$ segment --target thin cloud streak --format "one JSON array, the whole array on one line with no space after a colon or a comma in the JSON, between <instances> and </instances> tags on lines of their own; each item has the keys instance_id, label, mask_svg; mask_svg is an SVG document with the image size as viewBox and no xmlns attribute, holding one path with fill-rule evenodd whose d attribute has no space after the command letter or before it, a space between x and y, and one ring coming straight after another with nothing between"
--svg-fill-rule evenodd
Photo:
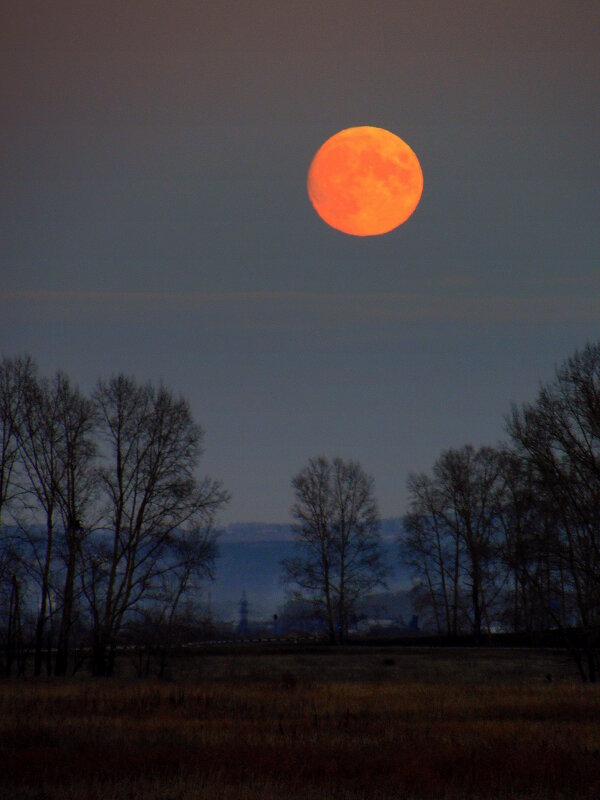
<instances>
[{"instance_id":1,"label":"thin cloud streak","mask_svg":"<svg viewBox=\"0 0 600 800\"><path fill-rule=\"evenodd\" d=\"M112 292L81 291L20 290L0 292L0 313L4 322L44 321L79 322L139 318L171 320L174 313L188 317L198 314L205 325L216 327L266 330L307 329L338 330L359 325L376 328L389 328L402 323L421 322L452 323L593 322L600 318L600 297L594 293L587 295L551 295L528 297L501 295L432 295L396 292L384 293L254 292L206 293Z\"/></svg>"}]
</instances>

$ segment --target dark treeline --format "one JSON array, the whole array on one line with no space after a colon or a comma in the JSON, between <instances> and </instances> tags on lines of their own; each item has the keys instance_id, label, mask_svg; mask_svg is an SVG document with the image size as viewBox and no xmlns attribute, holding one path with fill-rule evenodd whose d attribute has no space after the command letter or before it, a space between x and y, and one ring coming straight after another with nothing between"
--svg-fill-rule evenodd
<instances>
[{"instance_id":1,"label":"dark treeline","mask_svg":"<svg viewBox=\"0 0 600 800\"><path fill-rule=\"evenodd\" d=\"M33 650L33 672L63 675L74 666L73 647L87 647L95 674L112 674L115 650L126 627L131 637L136 626L159 630L163 649L168 648L173 626L185 605L195 597L198 581L212 575L216 553L215 516L229 498L219 481L197 478L203 431L193 420L187 403L161 386L141 385L121 374L98 382L91 396L86 396L60 371L52 380L40 378L30 357L4 359L0 365L0 609L5 673L24 673L26 647Z\"/></svg>"},{"instance_id":2,"label":"dark treeline","mask_svg":"<svg viewBox=\"0 0 600 800\"><path fill-rule=\"evenodd\" d=\"M51 380L39 376L29 357L2 360L0 367L0 670L23 675L27 657L35 673L64 675L88 659L95 675L112 675L117 646L136 641L157 647L161 672L178 631L187 637L197 624L198 583L213 576L217 552L215 518L229 498L219 482L197 476L203 432L192 418L188 404L162 386L142 385L122 374L99 382L87 397L60 372ZM466 633L478 642L501 630L526 636L552 631L558 633L576 661L582 680L598 680L600 636L600 342L574 354L530 403L512 409L506 420L506 442L496 447L450 449L441 454L430 473L409 476L409 506L399 543L401 560L413 567L413 601L424 628L450 640ZM346 641L361 601L376 587L384 585L387 571L382 555L379 518L372 479L356 462L318 457L293 478L296 555L283 563L283 576L295 603L304 603L331 642Z\"/></svg>"},{"instance_id":3,"label":"dark treeline","mask_svg":"<svg viewBox=\"0 0 600 800\"><path fill-rule=\"evenodd\" d=\"M582 680L598 680L600 633L600 343L576 353L558 369L553 380L541 388L535 401L512 409L506 421L507 440L501 447L475 449L469 446L443 451L430 472L409 477L409 508L400 542L401 558L412 566L416 580L413 599L433 630L449 638L468 632L478 638L498 630L526 633L553 630L563 631L564 642L576 660Z\"/></svg>"}]
</instances>

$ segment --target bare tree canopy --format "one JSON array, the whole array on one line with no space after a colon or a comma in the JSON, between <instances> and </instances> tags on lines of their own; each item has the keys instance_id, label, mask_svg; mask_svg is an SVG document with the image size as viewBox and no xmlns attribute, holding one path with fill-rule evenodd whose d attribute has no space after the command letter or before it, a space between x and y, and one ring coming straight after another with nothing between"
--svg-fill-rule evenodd
<instances>
[{"instance_id":1,"label":"bare tree canopy","mask_svg":"<svg viewBox=\"0 0 600 800\"><path fill-rule=\"evenodd\" d=\"M295 530L298 555L283 561L284 582L297 585L297 596L309 598L313 602L316 612L326 624L330 642L347 639L351 616L358 600L376 586L383 583L386 571L383 559L379 529L380 525L372 478L365 473L357 462L334 459L332 463L325 457L312 458L306 467L292 479L292 484L296 499L292 509L292 515L296 521Z\"/></svg>"},{"instance_id":2,"label":"bare tree canopy","mask_svg":"<svg viewBox=\"0 0 600 800\"><path fill-rule=\"evenodd\" d=\"M173 574L183 558L191 572L205 571L206 563L215 557L213 519L227 501L228 495L219 482L208 479L198 480L195 473L201 454L202 429L193 421L187 401L176 398L162 386L140 385L126 376L118 375L107 381L99 382L94 397L98 410L102 446L101 461L97 474L104 502L102 530L96 535L94 548L90 549L84 583L93 618L95 671L100 673L111 672L114 647L126 616L167 573ZM191 536L193 530L204 531L204 535ZM186 583L190 572L183 571Z\"/></svg>"},{"instance_id":3,"label":"bare tree canopy","mask_svg":"<svg viewBox=\"0 0 600 800\"><path fill-rule=\"evenodd\" d=\"M0 363L0 528L3 522L3 510L14 498L19 491L18 483L15 479L15 468L18 464L18 450L19 440L18 435L19 415L24 399L26 389L33 377L35 368L30 358L27 356L13 359L4 357Z\"/></svg>"},{"instance_id":4,"label":"bare tree canopy","mask_svg":"<svg viewBox=\"0 0 600 800\"><path fill-rule=\"evenodd\" d=\"M61 445L61 415L57 394L48 379L38 379L33 373L28 378L18 416L17 434L19 442L19 453L23 472L22 513L27 514L27 523L20 522L20 526L33 557L30 562L34 578L39 587L40 597L37 612L35 639L34 674L39 676L42 666L42 649L45 643L50 651L49 642L45 642L46 626L51 616L52 590L52 566L56 559L56 528L59 511L59 486L63 480L63 463L60 455ZM43 522L44 534L37 530L36 521Z\"/></svg>"},{"instance_id":5,"label":"bare tree canopy","mask_svg":"<svg viewBox=\"0 0 600 800\"><path fill-rule=\"evenodd\" d=\"M432 475L412 476L409 481L409 510L400 539L402 559L414 569L416 601L427 611L440 634L453 635L462 630L466 620L476 635L498 628L527 634L557 632L576 660L582 680L597 681L600 673L600 343L577 352L557 369L554 379L541 388L535 401L513 409L507 421L510 442L496 449L467 447L444 452L435 463Z\"/></svg>"},{"instance_id":6,"label":"bare tree canopy","mask_svg":"<svg viewBox=\"0 0 600 800\"><path fill-rule=\"evenodd\" d=\"M55 675L65 675L67 671L70 633L74 619L76 583L76 578L86 537L92 525L93 504L95 496L94 463L96 452L95 430L97 418L96 406L92 400L83 396L77 387L72 387L67 376L58 372L51 388L57 410L59 435L58 459L60 466L60 479L57 485L57 497L60 510L64 543L62 556L64 563L64 578L61 595L62 609L59 625L55 669Z\"/></svg>"},{"instance_id":7,"label":"bare tree canopy","mask_svg":"<svg viewBox=\"0 0 600 800\"><path fill-rule=\"evenodd\" d=\"M6 357L0 362L0 619L5 627L5 655L4 672L9 675L16 657L20 675L24 670L24 654L22 634L22 594L25 583L26 562L22 557L20 537L15 534L14 527L6 524L8 519L14 522L15 503L23 497L23 479L19 448L19 419L24 402L26 390L35 373L35 368L29 356L11 359Z\"/></svg>"},{"instance_id":8,"label":"bare tree canopy","mask_svg":"<svg viewBox=\"0 0 600 800\"><path fill-rule=\"evenodd\" d=\"M0 512L8 513L13 525L0 525L0 626L5 638L5 670L9 670L22 637L22 613L35 617L28 633L34 645L34 674L40 674L44 651L48 673L67 674L74 626L92 637L94 671L102 675L111 673L115 649L123 629L137 617L159 617L166 622L161 628L167 642L182 602L189 604L201 581L212 578L217 554L215 518L229 497L219 482L197 476L203 431L193 420L187 401L173 396L164 386L141 385L121 374L98 384L93 397L85 397L61 371L51 380L38 377L30 358L4 359L0 365Z\"/></svg>"},{"instance_id":9,"label":"bare tree canopy","mask_svg":"<svg viewBox=\"0 0 600 800\"><path fill-rule=\"evenodd\" d=\"M491 605L497 594L495 568L496 505L499 470L496 451L486 447L476 450L469 445L462 448L444 451L433 466L433 476L412 476L409 480L409 512L406 518L401 543L403 557L414 567L423 585L426 599L433 611L438 632L455 636L467 620L474 636L479 637L484 629L489 632L492 622Z\"/></svg>"},{"instance_id":10,"label":"bare tree canopy","mask_svg":"<svg viewBox=\"0 0 600 800\"><path fill-rule=\"evenodd\" d=\"M561 613L565 594L573 598L575 618L571 622L583 629L585 640L582 655L578 662L582 676L597 681L600 665L597 652L600 644L600 343L577 352L559 368L553 381L542 387L535 402L513 410L508 422L508 430L518 451L531 465L547 515L551 513L555 521L552 532L551 567L560 577L561 594L552 597L549 607L556 624L564 625L566 621Z\"/></svg>"}]
</instances>

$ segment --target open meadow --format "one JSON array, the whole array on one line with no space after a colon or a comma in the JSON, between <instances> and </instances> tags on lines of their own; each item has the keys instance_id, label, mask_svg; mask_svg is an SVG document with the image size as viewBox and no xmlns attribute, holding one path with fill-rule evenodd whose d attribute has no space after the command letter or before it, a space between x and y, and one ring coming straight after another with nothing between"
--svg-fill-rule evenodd
<instances>
[{"instance_id":1,"label":"open meadow","mask_svg":"<svg viewBox=\"0 0 600 800\"><path fill-rule=\"evenodd\" d=\"M135 679L132 660L121 656L118 678L96 680L80 674L69 680L12 679L0 683L0 796L12 800L187 800L194 798L301 800L370 800L422 798L597 798L600 794L600 687L580 683L568 658L560 651L456 648L234 646L202 649L171 659L169 680Z\"/></svg>"}]
</instances>

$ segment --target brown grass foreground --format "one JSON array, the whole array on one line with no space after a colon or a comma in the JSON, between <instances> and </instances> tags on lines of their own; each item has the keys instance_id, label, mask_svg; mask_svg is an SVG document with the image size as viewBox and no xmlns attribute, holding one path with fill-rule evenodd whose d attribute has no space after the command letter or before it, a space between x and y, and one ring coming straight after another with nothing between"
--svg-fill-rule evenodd
<instances>
[{"instance_id":1,"label":"brown grass foreground","mask_svg":"<svg viewBox=\"0 0 600 800\"><path fill-rule=\"evenodd\" d=\"M558 655L492 651L371 650L366 651L262 652L200 653L177 664L179 679L166 682L124 680L16 681L0 683L0 796L14 800L187 800L197 798L298 800L412 798L596 798L600 796L600 689L572 681L570 669Z\"/></svg>"}]
</instances>

